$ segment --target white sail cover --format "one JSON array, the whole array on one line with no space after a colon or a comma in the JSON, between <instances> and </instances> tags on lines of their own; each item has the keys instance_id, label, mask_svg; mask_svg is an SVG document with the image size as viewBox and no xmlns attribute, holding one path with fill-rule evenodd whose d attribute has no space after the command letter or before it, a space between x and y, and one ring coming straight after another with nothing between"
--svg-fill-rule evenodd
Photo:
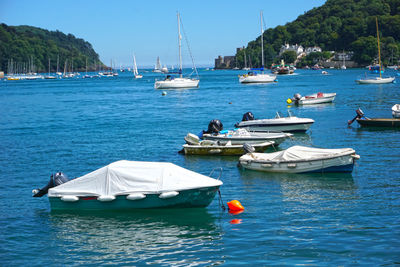
<instances>
[{"instance_id":1,"label":"white sail cover","mask_svg":"<svg viewBox=\"0 0 400 267\"><path fill-rule=\"evenodd\" d=\"M221 181L217 180L166 162L143 162L122 160L110 164L97 170L78 178L72 180L53 188L49 189L48 197L60 197L68 195L79 196L112 196L123 195L133 193L159 193L171 191L177 191L200 188L210 187L223 185Z\"/></svg>"},{"instance_id":2,"label":"white sail cover","mask_svg":"<svg viewBox=\"0 0 400 267\"><path fill-rule=\"evenodd\" d=\"M293 161L323 159L347 155L355 153L353 149L349 148L335 149L326 149L316 148L301 146L294 146L282 151L271 153L255 153L243 155L240 159L241 160L271 161L276 162Z\"/></svg>"}]
</instances>

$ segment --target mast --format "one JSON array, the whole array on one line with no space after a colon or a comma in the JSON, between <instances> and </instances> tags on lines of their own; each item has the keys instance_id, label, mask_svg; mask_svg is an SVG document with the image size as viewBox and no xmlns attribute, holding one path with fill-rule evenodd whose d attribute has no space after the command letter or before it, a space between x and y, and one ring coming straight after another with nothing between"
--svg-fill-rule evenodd
<instances>
[{"instance_id":1,"label":"mast","mask_svg":"<svg viewBox=\"0 0 400 267\"><path fill-rule=\"evenodd\" d=\"M86 59L86 66L85 71L86 69L86 76L87 74L87 56Z\"/></svg>"},{"instance_id":2,"label":"mast","mask_svg":"<svg viewBox=\"0 0 400 267\"><path fill-rule=\"evenodd\" d=\"M261 58L262 56L261 61L262 62L261 67L262 71L264 71L264 58L263 41L263 16L262 11L260 11L260 15L261 27Z\"/></svg>"},{"instance_id":3,"label":"mast","mask_svg":"<svg viewBox=\"0 0 400 267\"><path fill-rule=\"evenodd\" d=\"M182 64L181 47L181 42L180 25L180 15L178 11L177 14L178 30L178 38L179 54L179 70L180 78L182 78Z\"/></svg>"},{"instance_id":4,"label":"mast","mask_svg":"<svg viewBox=\"0 0 400 267\"><path fill-rule=\"evenodd\" d=\"M378 50L378 54L379 70L380 78L382 78L381 72L382 66L381 68L381 63L380 48L379 36L378 25L378 21L376 16L376 22L377 36Z\"/></svg>"},{"instance_id":5,"label":"mast","mask_svg":"<svg viewBox=\"0 0 400 267\"><path fill-rule=\"evenodd\" d=\"M48 58L48 67L49 71L48 74L50 77L50 58Z\"/></svg>"},{"instance_id":6,"label":"mast","mask_svg":"<svg viewBox=\"0 0 400 267\"><path fill-rule=\"evenodd\" d=\"M56 71L58 74L59 70L59 55L58 53L57 60L57 71Z\"/></svg>"},{"instance_id":7,"label":"mast","mask_svg":"<svg viewBox=\"0 0 400 267\"><path fill-rule=\"evenodd\" d=\"M247 68L247 59L245 49L244 50L244 68Z\"/></svg>"}]
</instances>

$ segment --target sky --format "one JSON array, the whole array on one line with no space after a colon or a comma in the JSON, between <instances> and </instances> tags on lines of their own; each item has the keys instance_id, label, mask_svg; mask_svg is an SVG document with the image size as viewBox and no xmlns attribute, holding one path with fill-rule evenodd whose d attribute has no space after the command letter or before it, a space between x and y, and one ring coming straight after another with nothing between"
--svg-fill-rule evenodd
<instances>
[{"instance_id":1,"label":"sky","mask_svg":"<svg viewBox=\"0 0 400 267\"><path fill-rule=\"evenodd\" d=\"M152 0L148 1L124 0L88 0L84 1L72 0L67 1L39 0L32 1L24 0L0 0L0 22L9 25L28 25L43 28L53 31L58 30L66 34L70 33L91 43L103 62L108 65L112 61L115 66L125 66L132 65L132 56L134 52L138 65L143 67L154 66L158 55L162 64L168 66L177 65L178 59L177 20L176 13L179 12L196 66L213 66L215 58L219 55L225 56L234 55L238 47L246 46L250 42L260 35L260 11L263 11L264 20L267 28L283 25L294 20L299 16L315 7L323 5L327 0L288 0L282 1L270 0L248 1L226 0L201 0L197 1L189 0ZM182 41L183 59L185 65L190 65L191 62L184 37Z\"/></svg>"}]
</instances>

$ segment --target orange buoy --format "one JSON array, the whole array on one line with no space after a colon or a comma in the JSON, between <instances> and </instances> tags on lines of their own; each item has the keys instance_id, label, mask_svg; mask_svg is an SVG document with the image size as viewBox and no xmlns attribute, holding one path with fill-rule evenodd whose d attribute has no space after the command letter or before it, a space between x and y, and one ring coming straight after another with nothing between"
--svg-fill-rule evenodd
<instances>
[{"instance_id":1,"label":"orange buoy","mask_svg":"<svg viewBox=\"0 0 400 267\"><path fill-rule=\"evenodd\" d=\"M243 211L244 209L244 208L238 200L233 200L227 203L229 210L230 211Z\"/></svg>"},{"instance_id":2,"label":"orange buoy","mask_svg":"<svg viewBox=\"0 0 400 267\"><path fill-rule=\"evenodd\" d=\"M241 224L242 223L242 219L234 219L230 221L230 224Z\"/></svg>"}]
</instances>

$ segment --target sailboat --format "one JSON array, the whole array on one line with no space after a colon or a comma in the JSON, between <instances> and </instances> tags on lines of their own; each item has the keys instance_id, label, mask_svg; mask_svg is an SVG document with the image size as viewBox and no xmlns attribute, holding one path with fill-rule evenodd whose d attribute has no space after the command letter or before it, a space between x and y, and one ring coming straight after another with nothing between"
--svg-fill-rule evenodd
<instances>
[{"instance_id":1,"label":"sailboat","mask_svg":"<svg viewBox=\"0 0 400 267\"><path fill-rule=\"evenodd\" d=\"M345 62L346 55L343 50L343 63L341 67L341 69L345 70L346 69L347 69Z\"/></svg>"},{"instance_id":2,"label":"sailboat","mask_svg":"<svg viewBox=\"0 0 400 267\"><path fill-rule=\"evenodd\" d=\"M138 79L143 77L143 75L140 75L138 72L138 70L136 62L135 53L133 56L134 63L133 61L134 64L133 68L133 72L135 79Z\"/></svg>"},{"instance_id":3,"label":"sailboat","mask_svg":"<svg viewBox=\"0 0 400 267\"><path fill-rule=\"evenodd\" d=\"M380 52L379 32L378 27L378 21L376 16L377 41L378 45L378 53L379 73L379 77L367 77L361 78L356 80L357 83L362 84L383 84L392 83L395 79L395 77L382 77L382 68Z\"/></svg>"},{"instance_id":4,"label":"sailboat","mask_svg":"<svg viewBox=\"0 0 400 267\"><path fill-rule=\"evenodd\" d=\"M158 56L157 59L155 67L153 71L153 72L160 73L161 73L161 64L160 59Z\"/></svg>"},{"instance_id":5,"label":"sailboat","mask_svg":"<svg viewBox=\"0 0 400 267\"><path fill-rule=\"evenodd\" d=\"M155 86L154 84L155 89L171 89L192 88L197 88L199 83L199 80L197 76L197 79L183 77L182 70L182 62L181 43L182 35L181 37L180 26L181 22L179 13L177 13L178 31L178 36L179 58L179 77L172 77L171 75L167 75L165 79L160 81L155 80ZM193 57L192 58L193 68L197 75L197 70L194 64ZM190 48L189 51L190 53Z\"/></svg>"},{"instance_id":6,"label":"sailboat","mask_svg":"<svg viewBox=\"0 0 400 267\"><path fill-rule=\"evenodd\" d=\"M48 60L48 71L49 69L48 75L43 78L47 79L56 79L56 77L55 76L51 76L50 73L50 57Z\"/></svg>"},{"instance_id":7,"label":"sailboat","mask_svg":"<svg viewBox=\"0 0 400 267\"><path fill-rule=\"evenodd\" d=\"M261 60L262 64L260 69L261 73L252 72L239 76L239 82L242 83L267 83L274 82L276 79L276 75L272 75L270 74L264 73L264 58L263 37L263 31L264 33L263 24L263 15L261 10L260 14L261 28Z\"/></svg>"},{"instance_id":8,"label":"sailboat","mask_svg":"<svg viewBox=\"0 0 400 267\"><path fill-rule=\"evenodd\" d=\"M250 70L249 66L248 68L247 65L247 58L246 53L244 48L244 66L243 70Z\"/></svg>"}]
</instances>

